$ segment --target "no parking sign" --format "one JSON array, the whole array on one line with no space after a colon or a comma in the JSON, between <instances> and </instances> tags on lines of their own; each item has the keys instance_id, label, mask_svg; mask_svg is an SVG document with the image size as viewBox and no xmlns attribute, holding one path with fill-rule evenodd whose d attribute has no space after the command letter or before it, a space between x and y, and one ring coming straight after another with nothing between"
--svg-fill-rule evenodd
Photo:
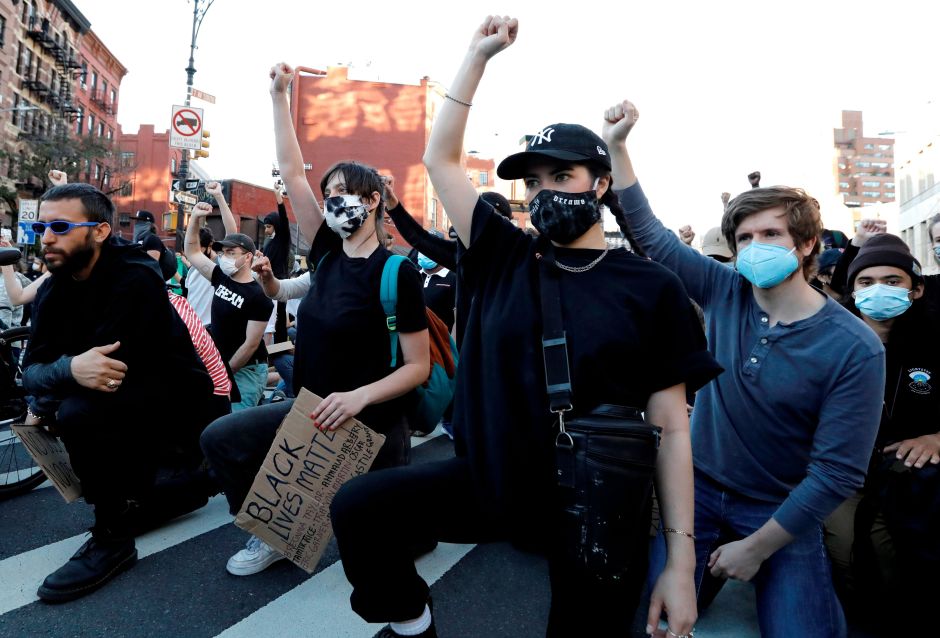
<instances>
[{"instance_id":1,"label":"no parking sign","mask_svg":"<svg viewBox=\"0 0 940 638\"><path fill-rule=\"evenodd\" d=\"M172 112L169 143L171 147L196 150L201 149L201 133L203 126L203 109L186 106L174 105Z\"/></svg>"},{"instance_id":2,"label":"no parking sign","mask_svg":"<svg viewBox=\"0 0 940 638\"><path fill-rule=\"evenodd\" d=\"M32 223L38 220L38 200L32 200L20 199L19 205L17 243L20 245L31 245L35 243L35 234L32 229Z\"/></svg>"}]
</instances>

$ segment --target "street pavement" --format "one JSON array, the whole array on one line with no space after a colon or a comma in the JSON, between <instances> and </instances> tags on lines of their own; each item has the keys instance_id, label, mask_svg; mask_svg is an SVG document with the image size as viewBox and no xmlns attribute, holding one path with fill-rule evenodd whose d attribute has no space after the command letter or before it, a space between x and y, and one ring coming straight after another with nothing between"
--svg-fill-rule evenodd
<instances>
[{"instance_id":1,"label":"street pavement","mask_svg":"<svg viewBox=\"0 0 940 638\"><path fill-rule=\"evenodd\" d=\"M301 637L372 638L382 625L365 623L349 609L349 589L335 545L332 541L312 576L284 560L251 577L232 577L224 569L227 558L244 545L247 535L233 526L223 496L214 497L206 507L137 539L140 562L102 589L80 600L54 606L39 602L34 593L45 576L65 562L84 541L92 519L90 508L80 503L68 506L48 484L25 495L0 504L0 636L7 638L57 637L162 638L288 638ZM431 585L437 629L442 638L536 638L544 635L549 602L547 567L541 558L516 551L506 543L475 546L444 544L418 561L419 571ZM697 623L696 638L759 638L752 587L731 582ZM414 439L413 463L438 460L453 455L453 444L444 436ZM635 636L642 636L645 602L637 616ZM851 638L870 638L860 633Z\"/></svg>"}]
</instances>

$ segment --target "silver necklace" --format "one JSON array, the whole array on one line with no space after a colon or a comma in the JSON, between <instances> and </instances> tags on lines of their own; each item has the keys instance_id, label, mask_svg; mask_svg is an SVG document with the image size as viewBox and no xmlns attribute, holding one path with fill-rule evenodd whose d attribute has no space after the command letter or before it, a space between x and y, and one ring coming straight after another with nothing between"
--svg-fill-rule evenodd
<instances>
[{"instance_id":1,"label":"silver necklace","mask_svg":"<svg viewBox=\"0 0 940 638\"><path fill-rule=\"evenodd\" d=\"M593 268L601 261L602 261L609 251L609 246L603 250L603 251L597 258L585 266L575 267L565 265L557 261L553 261L555 265L562 270L573 273L580 273L585 272Z\"/></svg>"}]
</instances>

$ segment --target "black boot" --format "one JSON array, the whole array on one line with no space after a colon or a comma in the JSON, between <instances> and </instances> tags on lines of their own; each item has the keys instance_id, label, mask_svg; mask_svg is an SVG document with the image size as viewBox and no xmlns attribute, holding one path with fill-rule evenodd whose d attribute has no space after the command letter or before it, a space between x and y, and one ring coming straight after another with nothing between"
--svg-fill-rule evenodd
<instances>
[{"instance_id":1,"label":"black boot","mask_svg":"<svg viewBox=\"0 0 940 638\"><path fill-rule=\"evenodd\" d=\"M48 576L38 590L37 594L42 601L53 603L67 602L84 596L98 589L123 571L134 565L138 556L132 536L117 536L108 529L92 528L92 536L70 559L66 564Z\"/></svg>"}]
</instances>

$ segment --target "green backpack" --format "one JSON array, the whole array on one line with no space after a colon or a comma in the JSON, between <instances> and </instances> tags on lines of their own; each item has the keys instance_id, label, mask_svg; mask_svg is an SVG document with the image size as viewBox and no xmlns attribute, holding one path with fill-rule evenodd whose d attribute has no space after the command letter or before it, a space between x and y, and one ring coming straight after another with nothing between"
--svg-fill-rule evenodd
<instances>
[{"instance_id":1,"label":"green backpack","mask_svg":"<svg viewBox=\"0 0 940 638\"><path fill-rule=\"evenodd\" d=\"M456 370L459 359L456 344L442 320L432 311L426 308L426 313L428 325L431 366L428 379L416 389L418 397L416 408L409 416L410 426L413 431L429 433L434 430L453 398L456 382ZM380 291L380 298L389 332L391 348L390 367L394 369L398 366L399 335L397 328L398 273L401 265L407 259L399 255L393 255L388 258L383 269Z\"/></svg>"}]
</instances>

